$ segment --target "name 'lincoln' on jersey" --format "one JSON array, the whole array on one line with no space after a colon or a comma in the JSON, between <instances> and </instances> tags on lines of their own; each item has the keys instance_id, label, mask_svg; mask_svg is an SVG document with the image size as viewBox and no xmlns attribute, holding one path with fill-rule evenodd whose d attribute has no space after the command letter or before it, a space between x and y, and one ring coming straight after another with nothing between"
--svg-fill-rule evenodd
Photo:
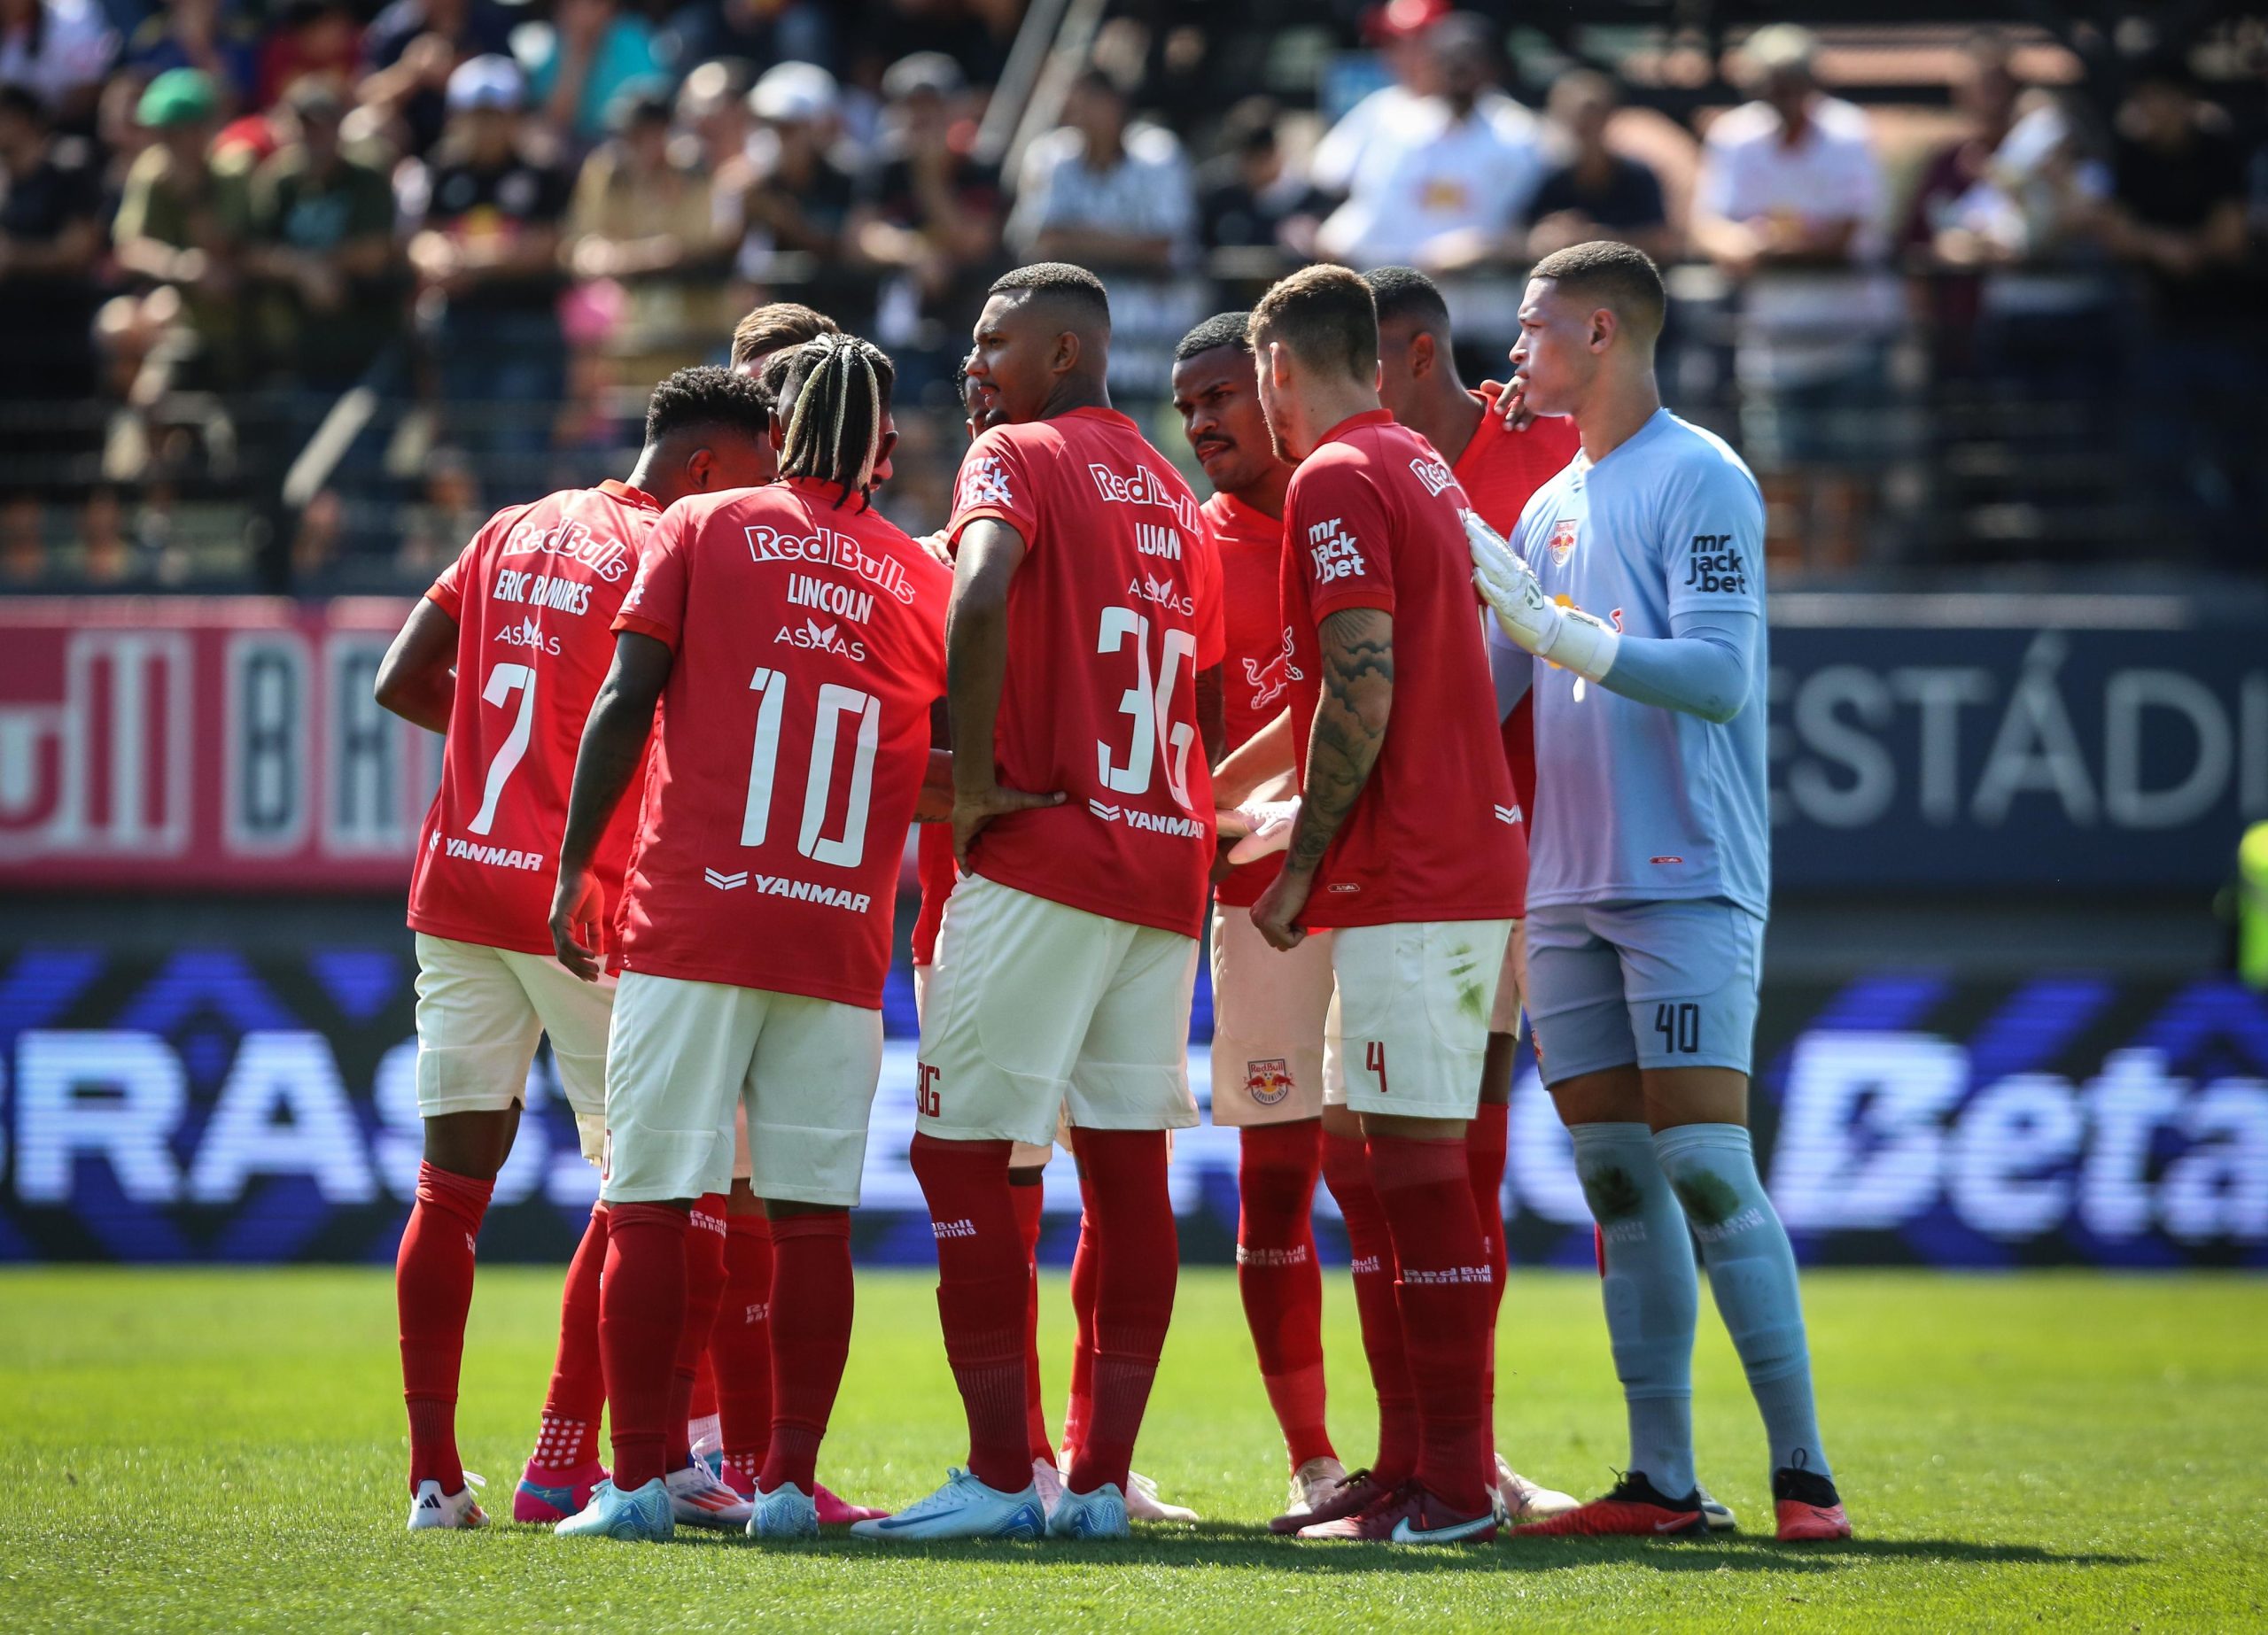
<instances>
[{"instance_id":1,"label":"name 'lincoln' on jersey","mask_svg":"<svg viewBox=\"0 0 2268 1635\"><path fill-rule=\"evenodd\" d=\"M1724 897L1761 918L1769 912L1769 835L1763 689L1769 667L1764 620L1763 502L1755 477L1722 439L1663 410L1596 464L1581 455L1535 494L1523 512L1514 543L1550 596L1607 620L1627 637L1665 639L1708 628L1713 619L1730 619L1738 640L1753 639L1751 695L1728 724L1632 701L1542 661L1534 664L1536 807L1532 827L1528 904ZM1491 620L1491 641L1510 647Z\"/></svg>"},{"instance_id":2,"label":"name 'lincoln' on jersey","mask_svg":"<svg viewBox=\"0 0 2268 1635\"><path fill-rule=\"evenodd\" d=\"M1200 935L1215 833L1210 777L1195 705L1195 674L1221 662L1223 650L1218 562L1193 495L1172 466L1122 414L1088 407L1042 422L993 427L973 444L960 469L950 538L985 517L1014 527L1029 550L1008 589L1008 657L993 751L1002 784L1029 792L1064 791L1066 803L996 818L970 849L972 872L1006 886L1109 918Z\"/></svg>"}]
</instances>

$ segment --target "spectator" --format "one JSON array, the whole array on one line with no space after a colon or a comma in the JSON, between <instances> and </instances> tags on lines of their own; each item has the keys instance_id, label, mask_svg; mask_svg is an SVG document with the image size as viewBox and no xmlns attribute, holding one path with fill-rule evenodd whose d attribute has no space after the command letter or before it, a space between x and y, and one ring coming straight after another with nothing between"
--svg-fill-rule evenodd
<instances>
[{"instance_id":1,"label":"spectator","mask_svg":"<svg viewBox=\"0 0 2268 1635\"><path fill-rule=\"evenodd\" d=\"M625 321L635 345L649 349L644 355L683 350L688 325L713 331L729 321L721 275L729 259L730 242L719 234L710 173L695 143L672 143L672 100L656 90L627 94L617 103L614 135L586 159L578 180L569 221L568 263L579 279L619 281L628 291Z\"/></svg>"},{"instance_id":2,"label":"spectator","mask_svg":"<svg viewBox=\"0 0 2268 1635\"><path fill-rule=\"evenodd\" d=\"M118 38L97 0L0 0L0 85L22 87L39 96L58 129L77 133L90 131L104 79L118 50Z\"/></svg>"},{"instance_id":3,"label":"spectator","mask_svg":"<svg viewBox=\"0 0 2268 1635\"><path fill-rule=\"evenodd\" d=\"M1434 24L1425 35L1440 92L1379 128L1364 148L1346 202L1324 222L1317 240L1321 253L1357 265L1405 263L1434 273L1459 272L1493 260L1517 259L1524 244L1523 222L1544 167L1539 129L1534 117L1508 99L1489 97L1496 68L1495 28L1484 18L1460 12Z\"/></svg>"},{"instance_id":4,"label":"spectator","mask_svg":"<svg viewBox=\"0 0 2268 1635\"><path fill-rule=\"evenodd\" d=\"M39 498L83 489L97 445L96 362L90 328L96 304L92 279L102 241L100 182L86 141L54 136L46 110L36 95L20 85L0 86L0 494L28 507L35 542Z\"/></svg>"},{"instance_id":5,"label":"spectator","mask_svg":"<svg viewBox=\"0 0 2268 1635\"><path fill-rule=\"evenodd\" d=\"M216 127L218 99L214 81L200 69L176 67L153 79L137 105L136 120L156 138L130 166L112 233L120 269L139 279L179 290L190 327L203 345L202 376L209 384L232 384L241 375L241 314L236 303L248 177L241 169L224 170L209 151Z\"/></svg>"},{"instance_id":6,"label":"spectator","mask_svg":"<svg viewBox=\"0 0 2268 1635\"><path fill-rule=\"evenodd\" d=\"M622 8L615 0L561 0L555 10L552 28L532 68L532 91L555 128L570 133L579 148L597 142L606 133L608 115L618 97L633 87L666 82L651 26L637 12Z\"/></svg>"},{"instance_id":7,"label":"spectator","mask_svg":"<svg viewBox=\"0 0 2268 1635\"><path fill-rule=\"evenodd\" d=\"M1392 0L1378 12L1371 29L1393 81L1366 96L1339 119L1318 143L1308 166L1310 178L1318 188L1340 198L1350 192L1365 156L1382 133L1397 130L1410 120L1425 118L1429 102L1440 90L1436 56L1426 38L1433 26L1452 14L1449 0Z\"/></svg>"},{"instance_id":8,"label":"spectator","mask_svg":"<svg viewBox=\"0 0 2268 1635\"><path fill-rule=\"evenodd\" d=\"M1286 161L1278 132L1280 111L1270 98L1255 97L1236 105L1223 123L1220 154L1200 172L1198 209L1203 243L1207 248L1262 248L1284 251L1303 257L1312 252L1317 229L1333 201Z\"/></svg>"},{"instance_id":9,"label":"spectator","mask_svg":"<svg viewBox=\"0 0 2268 1635\"><path fill-rule=\"evenodd\" d=\"M524 118L524 82L509 58L476 57L455 70L448 81L449 123L431 159L406 174L400 214L414 229L408 250L433 325L444 404L454 438L478 458L493 457L536 455L549 445L549 415L564 386L563 343L555 306L562 285L558 238L571 186L566 173L533 153ZM503 475L526 481L531 469L524 465Z\"/></svg>"},{"instance_id":10,"label":"spectator","mask_svg":"<svg viewBox=\"0 0 2268 1635\"><path fill-rule=\"evenodd\" d=\"M1005 235L1013 252L1024 260L1066 260L1099 269L1169 271L1190 249L1192 208L1191 183L1179 142L1170 132L1152 124L1130 125L1128 99L1113 79L1098 68L1081 72L1066 101L1063 125L1033 140L1025 155L1017 198Z\"/></svg>"},{"instance_id":11,"label":"spectator","mask_svg":"<svg viewBox=\"0 0 2268 1635\"><path fill-rule=\"evenodd\" d=\"M1763 478L1771 519L1770 543L1804 540L1836 566L1855 562L1868 484L1860 473L1884 449L1884 331L1895 317L1894 293L1869 273L1878 252L1884 185L1865 115L1852 105L1826 96L1816 83L1814 37L1791 24L1758 29L1744 47L1743 61L1758 98L1721 116L1708 128L1695 205L1693 242L1740 291L1741 312L1736 353L1745 451Z\"/></svg>"},{"instance_id":12,"label":"spectator","mask_svg":"<svg viewBox=\"0 0 2268 1635\"><path fill-rule=\"evenodd\" d=\"M1536 260L1578 243L1609 238L1630 244L1658 260L1670 260L1677 246L1667 220L1661 180L1649 166L1612 151L1607 134L1619 102L1615 84L1607 76L1589 70L1575 70L1563 74L1552 87L1548 105L1549 120L1565 136L1570 157L1545 174L1530 206L1535 222L1528 236L1528 254Z\"/></svg>"},{"instance_id":13,"label":"spectator","mask_svg":"<svg viewBox=\"0 0 2268 1635\"><path fill-rule=\"evenodd\" d=\"M846 229L859 186L857 176L837 151L840 91L831 74L806 63L781 63L763 74L750 94L749 107L763 127L757 139L757 173L745 195L743 211L748 230L740 252L741 271L759 283L772 282L783 269L773 258L783 252L812 258L800 275L812 279L807 293L813 305L846 314L863 310L869 298L862 279L851 273L843 260Z\"/></svg>"},{"instance_id":14,"label":"spectator","mask_svg":"<svg viewBox=\"0 0 2268 1635\"><path fill-rule=\"evenodd\" d=\"M2139 67L2117 118L2111 155L2114 192L2100 231L2109 252L2136 270L2148 294L2153 320L2128 368L2137 399L2131 416L2139 476L2174 531L2199 535L2232 563L2257 550L2257 519L2268 508L2261 475L2268 447L2258 409L2268 346L2257 284L2249 275L2245 157L2220 110L2199 99L2184 63L2163 56Z\"/></svg>"},{"instance_id":15,"label":"spectator","mask_svg":"<svg viewBox=\"0 0 2268 1635\"><path fill-rule=\"evenodd\" d=\"M167 0L129 35L124 54L127 66L146 78L183 66L202 71L214 82L226 112L250 106L255 86L260 50L260 31L253 19L243 14L233 0Z\"/></svg>"},{"instance_id":16,"label":"spectator","mask_svg":"<svg viewBox=\"0 0 2268 1635\"><path fill-rule=\"evenodd\" d=\"M497 0L394 0L377 16L363 38L364 58L369 71L356 91L361 101L399 128L399 143L405 152L423 156L439 139L447 120L446 93L450 75L461 64L483 56L510 56L513 17Z\"/></svg>"},{"instance_id":17,"label":"spectator","mask_svg":"<svg viewBox=\"0 0 2268 1635\"><path fill-rule=\"evenodd\" d=\"M832 68L835 60L833 21L827 8L810 0L695 0L670 17L668 54L680 66L719 58L764 64L798 62Z\"/></svg>"},{"instance_id":18,"label":"spectator","mask_svg":"<svg viewBox=\"0 0 2268 1635\"><path fill-rule=\"evenodd\" d=\"M397 565L407 577L427 581L454 556L478 530L488 514L481 505L478 480L470 462L460 450L439 446L427 453L423 468L422 498L404 508Z\"/></svg>"},{"instance_id":19,"label":"spectator","mask_svg":"<svg viewBox=\"0 0 2268 1635\"><path fill-rule=\"evenodd\" d=\"M279 26L261 49L256 103L260 107L275 106L296 82L304 78L317 77L328 80L342 92L353 85L361 57L362 31L358 14L347 0L291 0L280 14Z\"/></svg>"},{"instance_id":20,"label":"spectator","mask_svg":"<svg viewBox=\"0 0 2268 1635\"><path fill-rule=\"evenodd\" d=\"M900 394L913 402L930 378L921 355L960 344L957 331L979 306L999 255L1003 201L998 170L972 155L976 122L959 106L968 89L958 64L942 53L920 53L900 59L882 77L885 115L882 159L851 216L850 237L858 254L887 272L878 311L876 338L897 355Z\"/></svg>"},{"instance_id":21,"label":"spectator","mask_svg":"<svg viewBox=\"0 0 2268 1635\"><path fill-rule=\"evenodd\" d=\"M248 267L268 283L264 305L268 356L288 363L296 380L327 393L361 376L400 328L401 269L392 235L393 199L386 171L343 150L340 128L347 108L338 90L324 79L308 78L291 87L284 102L284 143L253 175Z\"/></svg>"}]
</instances>

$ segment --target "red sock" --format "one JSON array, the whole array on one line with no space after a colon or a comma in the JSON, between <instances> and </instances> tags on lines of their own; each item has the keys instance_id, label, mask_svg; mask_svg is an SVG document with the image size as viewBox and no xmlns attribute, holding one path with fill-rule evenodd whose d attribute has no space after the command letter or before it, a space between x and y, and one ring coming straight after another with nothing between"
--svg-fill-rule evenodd
<instances>
[{"instance_id":1,"label":"red sock","mask_svg":"<svg viewBox=\"0 0 2268 1635\"><path fill-rule=\"evenodd\" d=\"M707 1193L693 1205L686 1243L686 1288L684 1313L673 1368L664 1454L666 1470L676 1471L691 1464L689 1426L699 1370L715 1321L725 1283L724 1249L727 1231L725 1197Z\"/></svg>"},{"instance_id":2,"label":"red sock","mask_svg":"<svg viewBox=\"0 0 2268 1635\"><path fill-rule=\"evenodd\" d=\"M1321 1332L1322 1286L1310 1214L1321 1160L1321 1129L1315 1120L1247 1127L1240 1137L1238 1283L1264 1384L1282 1430L1293 1470L1311 1459L1335 1455L1325 1426L1325 1388Z\"/></svg>"},{"instance_id":3,"label":"red sock","mask_svg":"<svg viewBox=\"0 0 2268 1635\"><path fill-rule=\"evenodd\" d=\"M773 1423L760 1485L767 1493L791 1481L807 1495L815 1490L815 1466L847 1359L855 1308L849 1214L845 1212L790 1216L771 1222L774 1257L773 1293L781 1315L770 1326L775 1391Z\"/></svg>"},{"instance_id":4,"label":"red sock","mask_svg":"<svg viewBox=\"0 0 2268 1635\"><path fill-rule=\"evenodd\" d=\"M475 1275L475 1244L493 1189L493 1182L459 1175L421 1161L413 1209L400 1244L397 1260L397 1304L405 1401L410 1433L410 1490L427 1479L438 1481L446 1495L463 1491L465 1481L454 1437L454 1418L464 1335Z\"/></svg>"},{"instance_id":5,"label":"red sock","mask_svg":"<svg viewBox=\"0 0 2268 1635\"><path fill-rule=\"evenodd\" d=\"M1495 1479L1494 1426L1497 1321L1504 1293L1509 1265L1502 1205L1502 1187L1507 1156L1509 1105L1483 1103L1467 1128L1466 1154L1472 1194L1493 1272L1487 1328L1483 1393L1484 1473L1492 1486Z\"/></svg>"},{"instance_id":6,"label":"red sock","mask_svg":"<svg viewBox=\"0 0 2268 1635\"><path fill-rule=\"evenodd\" d=\"M1022 1253L1007 1176L1008 1141L944 1141L918 1132L911 1143L910 1162L930 1210L939 1259L938 1302L946 1352L963 1400L970 1433L969 1471L998 1492L1021 1492L1032 1481L1025 1414L1024 1314L1029 1307L1030 1275Z\"/></svg>"},{"instance_id":7,"label":"red sock","mask_svg":"<svg viewBox=\"0 0 2268 1635\"><path fill-rule=\"evenodd\" d=\"M1030 1267L1030 1298L1026 1323L1027 1430L1032 1459L1054 1462L1054 1450L1046 1427L1037 1348L1038 1306L1037 1253L1041 1233L1045 1189L1042 1182L1018 1182L1014 1179L1019 1172L1012 1171L1012 1195L1026 1260Z\"/></svg>"},{"instance_id":8,"label":"red sock","mask_svg":"<svg viewBox=\"0 0 2268 1635\"><path fill-rule=\"evenodd\" d=\"M689 1425L718 1415L719 1411L718 1391L713 1366L705 1341L695 1354L694 1380L688 1404L687 1417ZM729 1275L723 1272L719 1253L720 1297L723 1279Z\"/></svg>"},{"instance_id":9,"label":"red sock","mask_svg":"<svg viewBox=\"0 0 2268 1635\"><path fill-rule=\"evenodd\" d=\"M1126 1490L1133 1452L1171 1318L1177 1274L1177 1239L1167 1182L1168 1143L1163 1131L1082 1129L1076 1136L1099 1254L1092 1320L1094 1351L1091 1416L1065 1484L1076 1492L1091 1492L1107 1482Z\"/></svg>"},{"instance_id":10,"label":"red sock","mask_svg":"<svg viewBox=\"0 0 2268 1635\"><path fill-rule=\"evenodd\" d=\"M1482 1390L1487 1314L1492 1303L1488 1263L1472 1203L1464 1143L1420 1141L1371 1135L1367 1143L1373 1183L1390 1227L1398 1265L1396 1289L1410 1377L1418 1405L1420 1443L1415 1477L1454 1511L1471 1515L1490 1507L1483 1479Z\"/></svg>"},{"instance_id":11,"label":"red sock","mask_svg":"<svg viewBox=\"0 0 2268 1635\"><path fill-rule=\"evenodd\" d=\"M1085 1438L1092 1416L1095 1362L1094 1315L1099 1259L1091 1233L1091 1213L1086 1206L1086 1184L1083 1174L1081 1228L1069 1275L1068 1290L1076 1321L1075 1348L1063 1424L1063 1450L1067 1461L1075 1459Z\"/></svg>"},{"instance_id":12,"label":"red sock","mask_svg":"<svg viewBox=\"0 0 2268 1635\"><path fill-rule=\"evenodd\" d=\"M559 1344L532 1464L555 1470L573 1469L595 1460L598 1425L605 1400L604 1379L598 1337L600 1289L608 1245L608 1215L604 1205L594 1205L585 1233L568 1269L562 1297Z\"/></svg>"},{"instance_id":13,"label":"red sock","mask_svg":"<svg viewBox=\"0 0 2268 1635\"><path fill-rule=\"evenodd\" d=\"M1325 1131L1323 1140L1322 1172L1344 1219L1349 1244L1352 1277L1363 1342L1377 1399L1379 1429L1373 1474L1389 1488L1408 1478L1415 1469L1418 1445L1418 1422L1394 1285L1397 1269L1392 1237L1371 1174L1364 1140Z\"/></svg>"},{"instance_id":14,"label":"red sock","mask_svg":"<svg viewBox=\"0 0 2268 1635\"><path fill-rule=\"evenodd\" d=\"M628 1203L610 1205L609 1250L602 1292L600 1330L614 1453L613 1481L627 1493L667 1473L665 1453L672 1406L674 1368L685 1324L688 1225L687 1212L662 1204Z\"/></svg>"},{"instance_id":15,"label":"red sock","mask_svg":"<svg viewBox=\"0 0 2268 1635\"><path fill-rule=\"evenodd\" d=\"M762 1214L728 1214L725 1292L708 1344L717 1389L725 1464L742 1476L741 1487L752 1484L761 1472L769 1443L773 1398L769 1316L773 1266L770 1224Z\"/></svg>"}]
</instances>

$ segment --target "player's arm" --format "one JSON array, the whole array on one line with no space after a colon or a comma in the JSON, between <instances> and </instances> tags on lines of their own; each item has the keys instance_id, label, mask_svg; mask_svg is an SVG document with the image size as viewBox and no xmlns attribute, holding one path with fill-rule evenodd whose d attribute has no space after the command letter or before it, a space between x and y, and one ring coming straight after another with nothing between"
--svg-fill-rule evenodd
<instances>
[{"instance_id":1,"label":"player's arm","mask_svg":"<svg viewBox=\"0 0 2268 1635\"><path fill-rule=\"evenodd\" d=\"M1225 686L1223 665L1215 664L1199 671L1195 678L1195 705L1201 741L1205 748L1208 766L1219 769L1226 757Z\"/></svg>"},{"instance_id":2,"label":"player's arm","mask_svg":"<svg viewBox=\"0 0 2268 1635\"><path fill-rule=\"evenodd\" d=\"M1317 868L1365 787L1386 734L1394 694L1393 616L1381 608L1348 607L1325 616L1318 628L1322 670L1320 694L1312 725L1300 814L1293 825L1284 869L1253 911L1253 921L1270 944L1284 950L1296 946L1307 934L1296 923L1309 894Z\"/></svg>"},{"instance_id":3,"label":"player's arm","mask_svg":"<svg viewBox=\"0 0 2268 1635\"><path fill-rule=\"evenodd\" d=\"M382 708L435 733L446 733L453 705L459 626L455 618L432 599L421 598L380 662L374 686L374 697Z\"/></svg>"},{"instance_id":4,"label":"player's arm","mask_svg":"<svg viewBox=\"0 0 2268 1635\"><path fill-rule=\"evenodd\" d=\"M967 749L952 759L953 823L956 859L966 868L968 846L994 818L1029 809L1060 804L1060 793L1036 794L1001 787L989 747L994 744L1007 658L1007 602L1010 583L1029 551L1020 531L995 517L980 517L960 532L946 632L948 711L953 743Z\"/></svg>"},{"instance_id":5,"label":"player's arm","mask_svg":"<svg viewBox=\"0 0 2268 1635\"><path fill-rule=\"evenodd\" d=\"M580 740L572 779L550 923L555 949L563 965L585 981L596 980L600 973L598 916L602 894L590 869L597 847L641 762L656 704L673 665L673 653L664 642L633 631L618 631L614 661L595 698Z\"/></svg>"},{"instance_id":6,"label":"player's arm","mask_svg":"<svg viewBox=\"0 0 2268 1635\"><path fill-rule=\"evenodd\" d=\"M1639 702L1687 713L1720 725L1733 720L1745 705L1753 684L1753 663L1759 623L1755 615L1727 609L1672 613L1670 639L1621 637L1611 669L1598 680L1606 689Z\"/></svg>"},{"instance_id":7,"label":"player's arm","mask_svg":"<svg viewBox=\"0 0 2268 1635\"><path fill-rule=\"evenodd\" d=\"M1509 639L1494 619L1487 621L1487 647L1499 723L1505 721L1532 688L1534 668L1534 656Z\"/></svg>"}]
</instances>

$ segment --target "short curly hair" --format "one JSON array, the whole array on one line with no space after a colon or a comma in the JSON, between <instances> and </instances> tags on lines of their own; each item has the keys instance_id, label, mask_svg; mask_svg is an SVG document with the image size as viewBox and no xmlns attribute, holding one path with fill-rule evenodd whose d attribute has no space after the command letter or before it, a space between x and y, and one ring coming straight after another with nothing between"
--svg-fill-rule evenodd
<instances>
[{"instance_id":1,"label":"short curly hair","mask_svg":"<svg viewBox=\"0 0 2268 1635\"><path fill-rule=\"evenodd\" d=\"M661 382L650 394L646 420L646 441L650 445L675 432L695 428L718 427L760 439L769 437L773 400L757 381L715 366L702 366L678 370Z\"/></svg>"}]
</instances>

